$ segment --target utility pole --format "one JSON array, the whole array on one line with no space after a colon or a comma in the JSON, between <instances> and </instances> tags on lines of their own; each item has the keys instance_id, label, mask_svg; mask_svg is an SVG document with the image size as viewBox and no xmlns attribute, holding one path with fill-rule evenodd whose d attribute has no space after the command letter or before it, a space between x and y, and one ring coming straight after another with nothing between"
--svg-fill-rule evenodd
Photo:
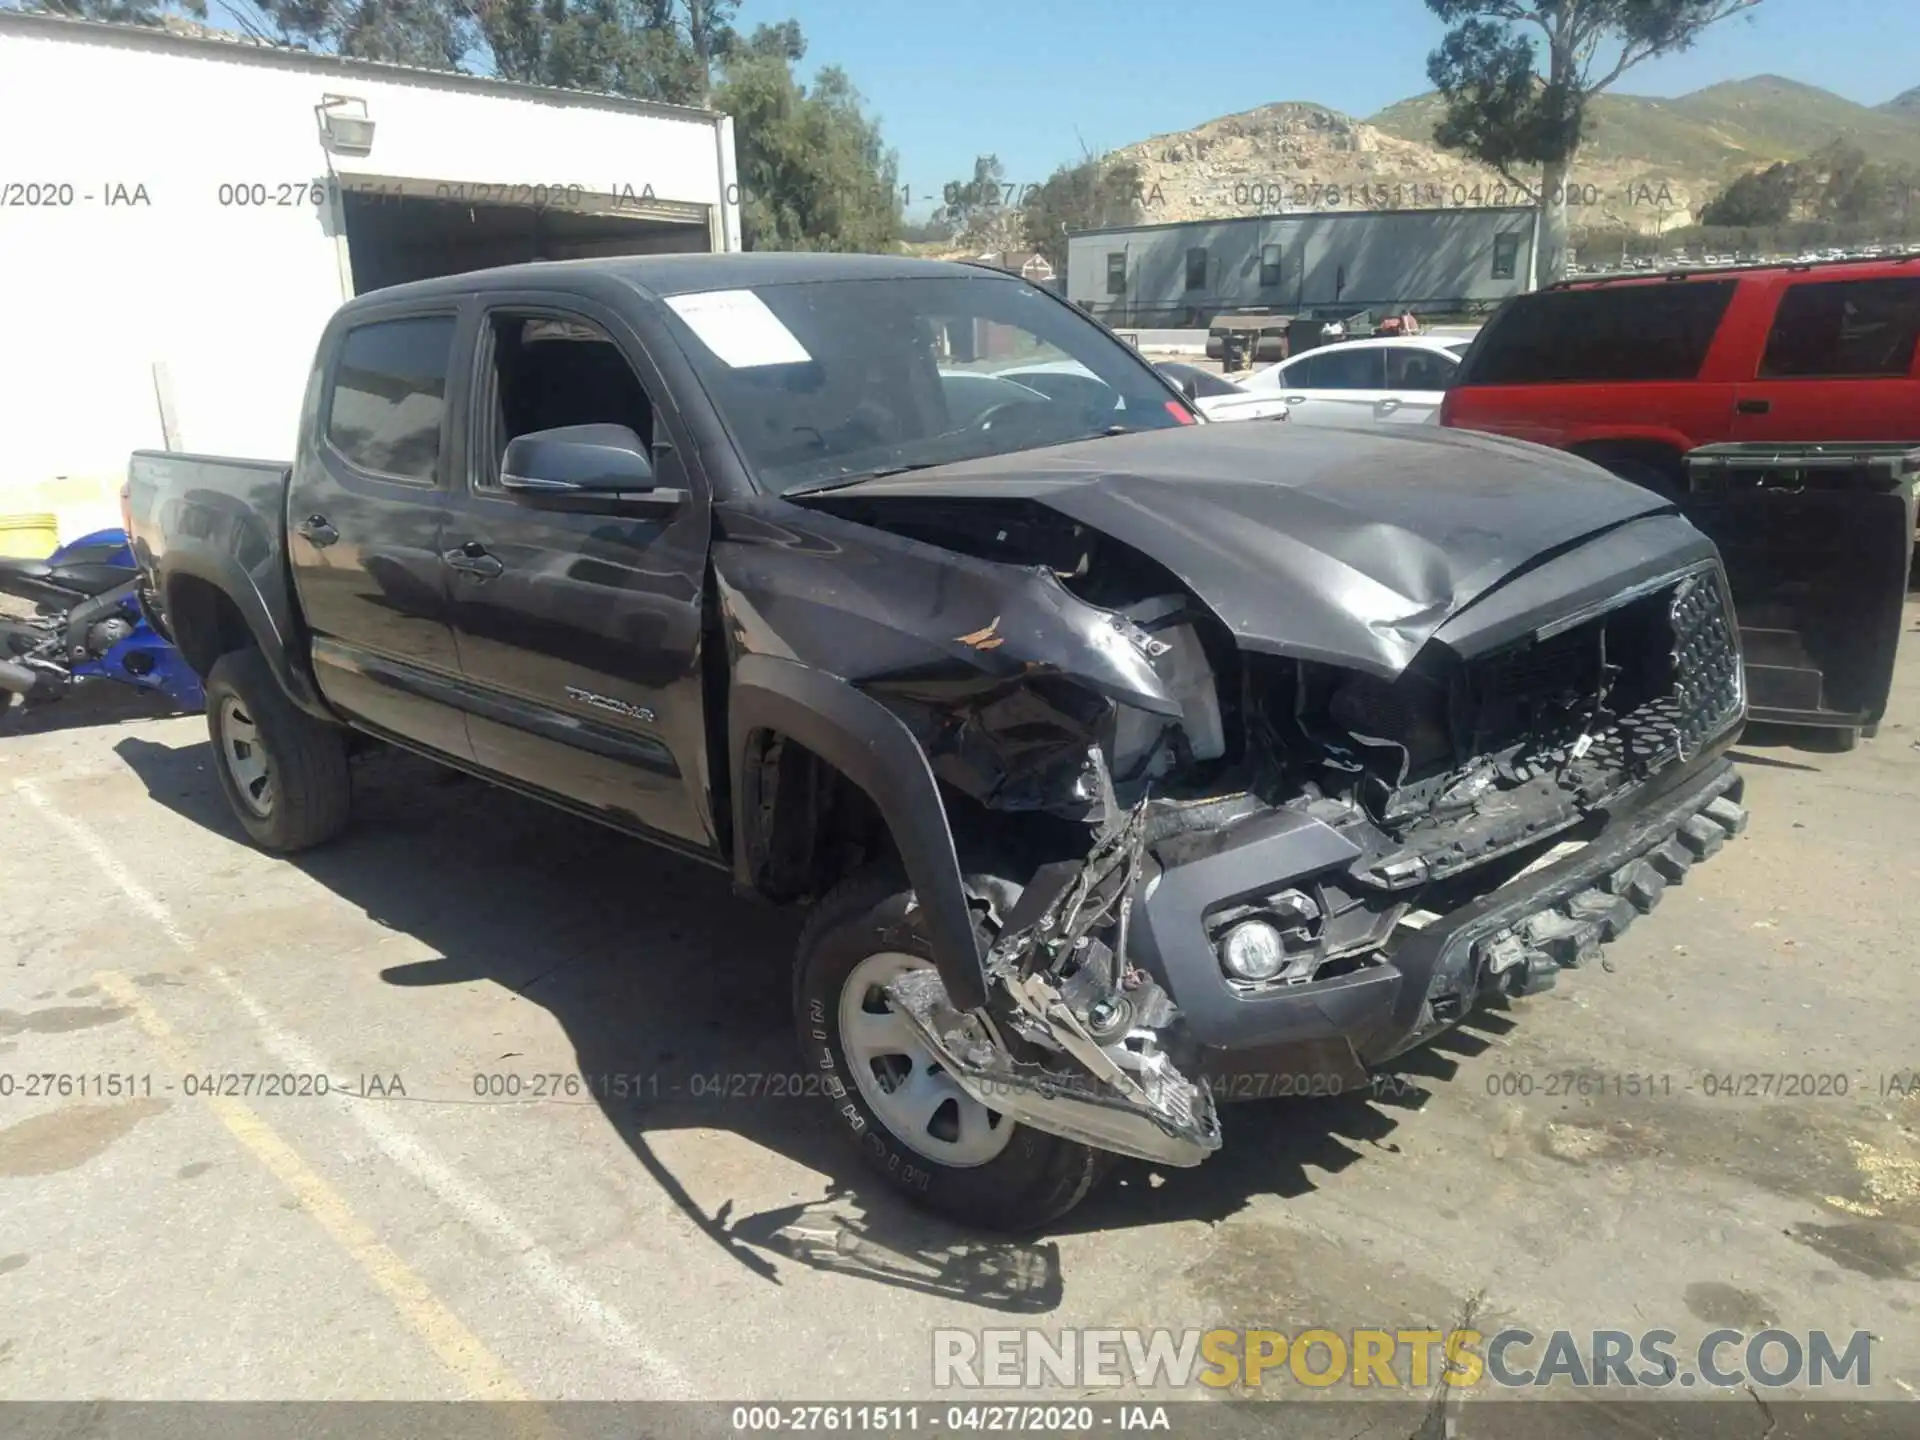
<instances>
[{"instance_id":1,"label":"utility pole","mask_svg":"<svg viewBox=\"0 0 1920 1440\"><path fill-rule=\"evenodd\" d=\"M689 37L699 65L700 108L711 108L711 0L687 0Z\"/></svg>"}]
</instances>

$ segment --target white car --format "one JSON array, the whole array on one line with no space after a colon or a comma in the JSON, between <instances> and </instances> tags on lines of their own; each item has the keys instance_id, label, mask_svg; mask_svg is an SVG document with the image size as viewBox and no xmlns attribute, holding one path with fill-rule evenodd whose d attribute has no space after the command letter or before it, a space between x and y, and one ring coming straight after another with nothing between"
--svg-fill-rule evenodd
<instances>
[{"instance_id":1,"label":"white car","mask_svg":"<svg viewBox=\"0 0 1920 1440\"><path fill-rule=\"evenodd\" d=\"M1123 401L1118 401L1111 387L1087 367L1071 359L1015 362L993 370L950 367L941 367L939 374L950 420L957 425L976 424L1004 405L1050 401L1087 409L1091 413L1113 408L1115 421L1124 423Z\"/></svg>"},{"instance_id":2,"label":"white car","mask_svg":"<svg viewBox=\"0 0 1920 1440\"><path fill-rule=\"evenodd\" d=\"M1288 406L1294 423L1356 425L1379 423L1427 423L1436 416L1446 390L1451 386L1462 355L1471 341L1466 339L1416 336L1371 338L1323 345L1256 372L1242 383L1250 391L1278 394Z\"/></svg>"},{"instance_id":3,"label":"white car","mask_svg":"<svg viewBox=\"0 0 1920 1440\"><path fill-rule=\"evenodd\" d=\"M1111 396L1107 386L1085 367L1071 360L1023 361L994 371L941 370L950 416L969 423L998 405L1021 399L1048 399L1079 404L1100 404ZM1209 421L1288 418L1288 405L1272 395L1253 394L1211 372L1176 362L1166 362L1157 366ZM1186 371L1198 377L1198 396L1186 382Z\"/></svg>"},{"instance_id":4,"label":"white car","mask_svg":"<svg viewBox=\"0 0 1920 1440\"><path fill-rule=\"evenodd\" d=\"M1189 401L1207 420L1215 422L1267 419L1284 420L1289 418L1290 408L1284 400L1272 395L1255 392L1202 367L1180 362L1161 362L1156 367L1186 395Z\"/></svg>"}]
</instances>

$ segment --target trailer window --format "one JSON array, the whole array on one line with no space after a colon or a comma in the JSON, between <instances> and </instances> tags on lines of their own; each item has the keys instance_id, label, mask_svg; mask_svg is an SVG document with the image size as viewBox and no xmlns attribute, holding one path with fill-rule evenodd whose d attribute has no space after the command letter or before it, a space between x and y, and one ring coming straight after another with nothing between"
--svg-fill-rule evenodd
<instances>
[{"instance_id":1,"label":"trailer window","mask_svg":"<svg viewBox=\"0 0 1920 1440\"><path fill-rule=\"evenodd\" d=\"M1920 279L1895 278L1796 284L1785 292L1771 329L1758 374L1767 378L1905 376L1912 367L1920 324Z\"/></svg>"},{"instance_id":2,"label":"trailer window","mask_svg":"<svg viewBox=\"0 0 1920 1440\"><path fill-rule=\"evenodd\" d=\"M433 316L367 323L350 329L343 337L333 375L325 436L332 448L356 468L385 477L430 484L436 479L455 320L453 316Z\"/></svg>"},{"instance_id":3,"label":"trailer window","mask_svg":"<svg viewBox=\"0 0 1920 1440\"><path fill-rule=\"evenodd\" d=\"M1260 251L1259 274L1258 284L1264 288L1276 287L1283 283L1283 251L1280 244L1265 244Z\"/></svg>"},{"instance_id":4,"label":"trailer window","mask_svg":"<svg viewBox=\"0 0 1920 1440\"><path fill-rule=\"evenodd\" d=\"M1495 236L1493 245L1492 278L1498 280L1510 280L1516 277L1518 253L1520 238L1517 234L1503 234Z\"/></svg>"},{"instance_id":5,"label":"trailer window","mask_svg":"<svg viewBox=\"0 0 1920 1440\"><path fill-rule=\"evenodd\" d=\"M1111 295L1121 295L1126 293L1126 257L1124 252L1110 252L1107 257L1107 293Z\"/></svg>"},{"instance_id":6,"label":"trailer window","mask_svg":"<svg viewBox=\"0 0 1920 1440\"><path fill-rule=\"evenodd\" d=\"M1187 249L1185 265L1186 270L1185 287L1188 291L1204 290L1207 284L1208 252L1204 247L1195 247Z\"/></svg>"}]
</instances>

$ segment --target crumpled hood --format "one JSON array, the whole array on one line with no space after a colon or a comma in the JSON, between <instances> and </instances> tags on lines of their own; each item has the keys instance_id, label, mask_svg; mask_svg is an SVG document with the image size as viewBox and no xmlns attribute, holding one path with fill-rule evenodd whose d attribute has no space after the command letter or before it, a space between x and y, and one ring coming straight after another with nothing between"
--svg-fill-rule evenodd
<instances>
[{"instance_id":1,"label":"crumpled hood","mask_svg":"<svg viewBox=\"0 0 1920 1440\"><path fill-rule=\"evenodd\" d=\"M1034 500L1158 560L1213 610L1245 648L1397 674L1448 619L1525 567L1635 518L1672 509L1670 503L1583 460L1531 444L1432 426L1353 428L1265 425L1204 425L1113 437L967 462L845 486L820 498Z\"/></svg>"}]
</instances>

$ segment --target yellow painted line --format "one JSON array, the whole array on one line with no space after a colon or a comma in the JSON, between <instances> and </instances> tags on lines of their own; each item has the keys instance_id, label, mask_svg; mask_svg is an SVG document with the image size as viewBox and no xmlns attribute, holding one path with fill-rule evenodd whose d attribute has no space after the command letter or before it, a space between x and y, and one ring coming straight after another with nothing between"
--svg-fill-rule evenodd
<instances>
[{"instance_id":1,"label":"yellow painted line","mask_svg":"<svg viewBox=\"0 0 1920 1440\"><path fill-rule=\"evenodd\" d=\"M227 1130L275 1176L391 1300L399 1314L477 1399L515 1405L507 1415L514 1431L533 1440L560 1440L561 1434L508 1370L438 1297L425 1282L355 1214L345 1199L305 1162L253 1108L229 1096L210 1095L203 1098ZM165 1019L123 974L103 971L94 977L102 989L129 1010L184 1075L204 1071Z\"/></svg>"}]
</instances>

